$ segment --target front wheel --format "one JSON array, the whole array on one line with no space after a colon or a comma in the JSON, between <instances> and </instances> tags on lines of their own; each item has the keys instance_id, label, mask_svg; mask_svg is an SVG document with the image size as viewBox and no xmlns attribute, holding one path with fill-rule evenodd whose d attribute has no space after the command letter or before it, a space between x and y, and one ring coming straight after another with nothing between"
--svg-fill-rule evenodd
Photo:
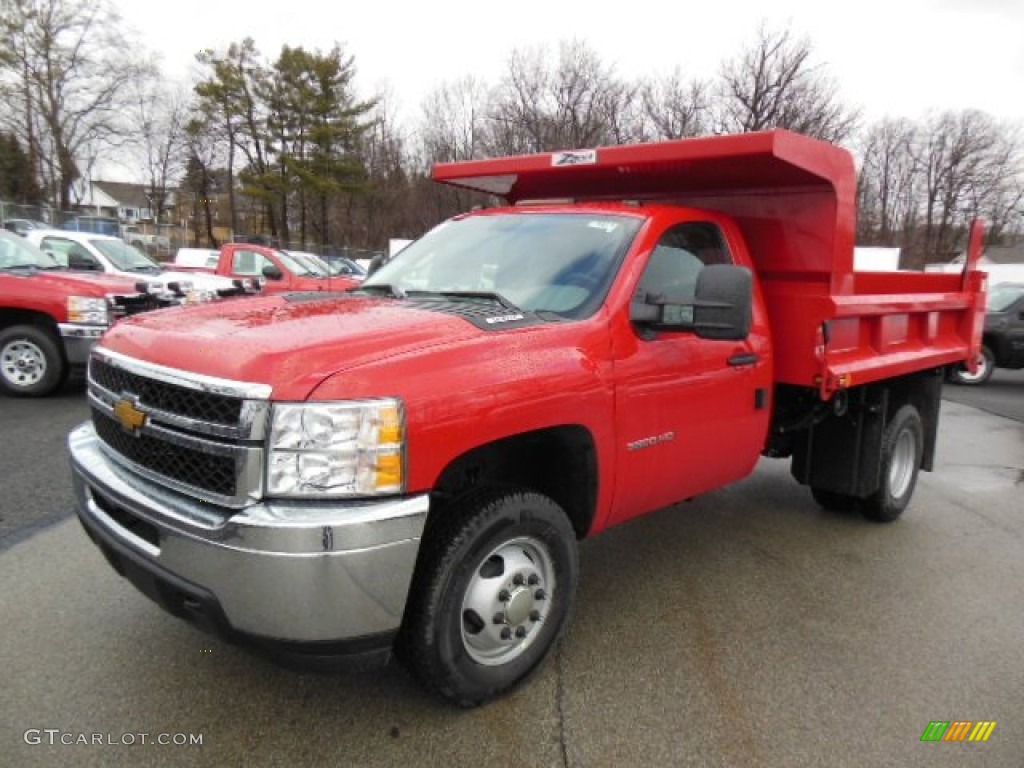
<instances>
[{"instance_id":1,"label":"front wheel","mask_svg":"<svg viewBox=\"0 0 1024 768\"><path fill-rule=\"evenodd\" d=\"M892 522L900 516L908 504L913 493L923 457L924 431L921 418L915 406L907 404L898 409L886 427L882 440L881 474L882 484L877 492L863 501L861 508L866 518L878 522Z\"/></svg>"},{"instance_id":2,"label":"front wheel","mask_svg":"<svg viewBox=\"0 0 1024 768\"><path fill-rule=\"evenodd\" d=\"M952 372L949 379L954 383L964 385L979 385L984 383L991 377L996 366L994 354L987 346L983 346L979 355L977 371L973 374L969 373L965 366L959 364Z\"/></svg>"},{"instance_id":3,"label":"front wheel","mask_svg":"<svg viewBox=\"0 0 1024 768\"><path fill-rule=\"evenodd\" d=\"M544 660L565 628L573 606L579 570L575 533L564 511L551 499L530 491L498 491L469 498L437 513L442 515L425 537L398 644L399 656L423 686L462 706L476 706L505 693L529 676Z\"/></svg>"},{"instance_id":4,"label":"front wheel","mask_svg":"<svg viewBox=\"0 0 1024 768\"><path fill-rule=\"evenodd\" d=\"M59 346L52 334L41 328L29 325L20 325L0 330L0 388L12 395L35 397L50 394L65 380L67 369Z\"/></svg>"}]
</instances>

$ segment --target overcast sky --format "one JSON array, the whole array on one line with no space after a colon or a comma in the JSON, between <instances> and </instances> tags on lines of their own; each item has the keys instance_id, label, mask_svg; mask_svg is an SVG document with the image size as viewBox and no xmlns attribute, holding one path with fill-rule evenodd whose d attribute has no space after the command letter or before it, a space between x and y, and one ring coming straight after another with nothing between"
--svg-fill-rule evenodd
<instances>
[{"instance_id":1,"label":"overcast sky","mask_svg":"<svg viewBox=\"0 0 1024 768\"><path fill-rule=\"evenodd\" d=\"M762 20L773 29L787 27L811 40L817 62L825 64L838 83L842 100L862 108L867 119L891 114L918 118L928 109L980 108L998 117L1024 121L1024 0L773 0L720 0L662 3L599 3L594 0L520 0L511 4L440 0L401 3L315 0L178 0L168 3L113 0L146 47L161 54L166 74L187 80L197 50L222 48L249 35L267 58L274 58L283 44L327 51L336 40L356 59L358 89L364 96L386 88L402 119L416 119L422 98L439 84L473 73L495 83L512 49L576 38L584 40L622 76L659 75L680 67L684 74L712 76L723 61L751 42Z\"/></svg>"}]
</instances>

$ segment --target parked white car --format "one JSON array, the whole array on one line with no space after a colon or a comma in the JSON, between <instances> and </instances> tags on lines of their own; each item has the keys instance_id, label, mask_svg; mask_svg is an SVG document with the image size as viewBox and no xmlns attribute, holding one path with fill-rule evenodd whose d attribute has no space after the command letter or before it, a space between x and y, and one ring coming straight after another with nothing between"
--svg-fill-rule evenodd
<instances>
[{"instance_id":1,"label":"parked white car","mask_svg":"<svg viewBox=\"0 0 1024 768\"><path fill-rule=\"evenodd\" d=\"M159 284L162 292L183 296L190 302L195 302L259 291L259 284L255 281L234 280L211 274L166 268L133 246L116 237L85 232L40 229L31 231L25 236L28 240L53 257L59 264L72 270L99 272L124 276Z\"/></svg>"}]
</instances>

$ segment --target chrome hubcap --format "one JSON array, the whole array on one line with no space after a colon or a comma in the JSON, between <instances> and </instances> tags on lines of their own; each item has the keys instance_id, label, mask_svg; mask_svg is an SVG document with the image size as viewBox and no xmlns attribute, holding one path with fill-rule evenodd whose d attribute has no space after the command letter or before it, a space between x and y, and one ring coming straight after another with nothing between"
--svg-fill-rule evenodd
<instances>
[{"instance_id":1,"label":"chrome hubcap","mask_svg":"<svg viewBox=\"0 0 1024 768\"><path fill-rule=\"evenodd\" d=\"M962 368L959 374L960 380L970 382L982 379L986 375L988 366L988 359L984 354L978 355L976 373L971 374L966 367Z\"/></svg>"},{"instance_id":2,"label":"chrome hubcap","mask_svg":"<svg viewBox=\"0 0 1024 768\"><path fill-rule=\"evenodd\" d=\"M555 590L554 562L546 544L532 537L520 537L500 545L478 563L463 598L461 615L463 644L470 658L482 665L493 666L507 663L519 657L534 641L550 611Z\"/></svg>"},{"instance_id":3,"label":"chrome hubcap","mask_svg":"<svg viewBox=\"0 0 1024 768\"><path fill-rule=\"evenodd\" d=\"M30 386L39 382L46 373L46 362L45 357L41 349L33 343L24 339L18 339L7 344L0 353L0 372L6 381L18 387Z\"/></svg>"},{"instance_id":4,"label":"chrome hubcap","mask_svg":"<svg viewBox=\"0 0 1024 768\"><path fill-rule=\"evenodd\" d=\"M913 435L909 430L905 430L900 433L893 450L889 473L889 489L893 498L901 498L909 488L916 462L916 443Z\"/></svg>"}]
</instances>

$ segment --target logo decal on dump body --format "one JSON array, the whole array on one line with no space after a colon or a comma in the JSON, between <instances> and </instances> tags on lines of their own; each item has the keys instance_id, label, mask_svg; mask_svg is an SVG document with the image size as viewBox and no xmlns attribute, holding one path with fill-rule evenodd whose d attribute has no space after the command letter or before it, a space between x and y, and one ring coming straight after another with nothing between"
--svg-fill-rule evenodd
<instances>
[{"instance_id":1,"label":"logo decal on dump body","mask_svg":"<svg viewBox=\"0 0 1024 768\"><path fill-rule=\"evenodd\" d=\"M584 164L596 164L597 160L597 151L592 149L590 150L578 150L558 152L552 153L552 166L568 166Z\"/></svg>"}]
</instances>

